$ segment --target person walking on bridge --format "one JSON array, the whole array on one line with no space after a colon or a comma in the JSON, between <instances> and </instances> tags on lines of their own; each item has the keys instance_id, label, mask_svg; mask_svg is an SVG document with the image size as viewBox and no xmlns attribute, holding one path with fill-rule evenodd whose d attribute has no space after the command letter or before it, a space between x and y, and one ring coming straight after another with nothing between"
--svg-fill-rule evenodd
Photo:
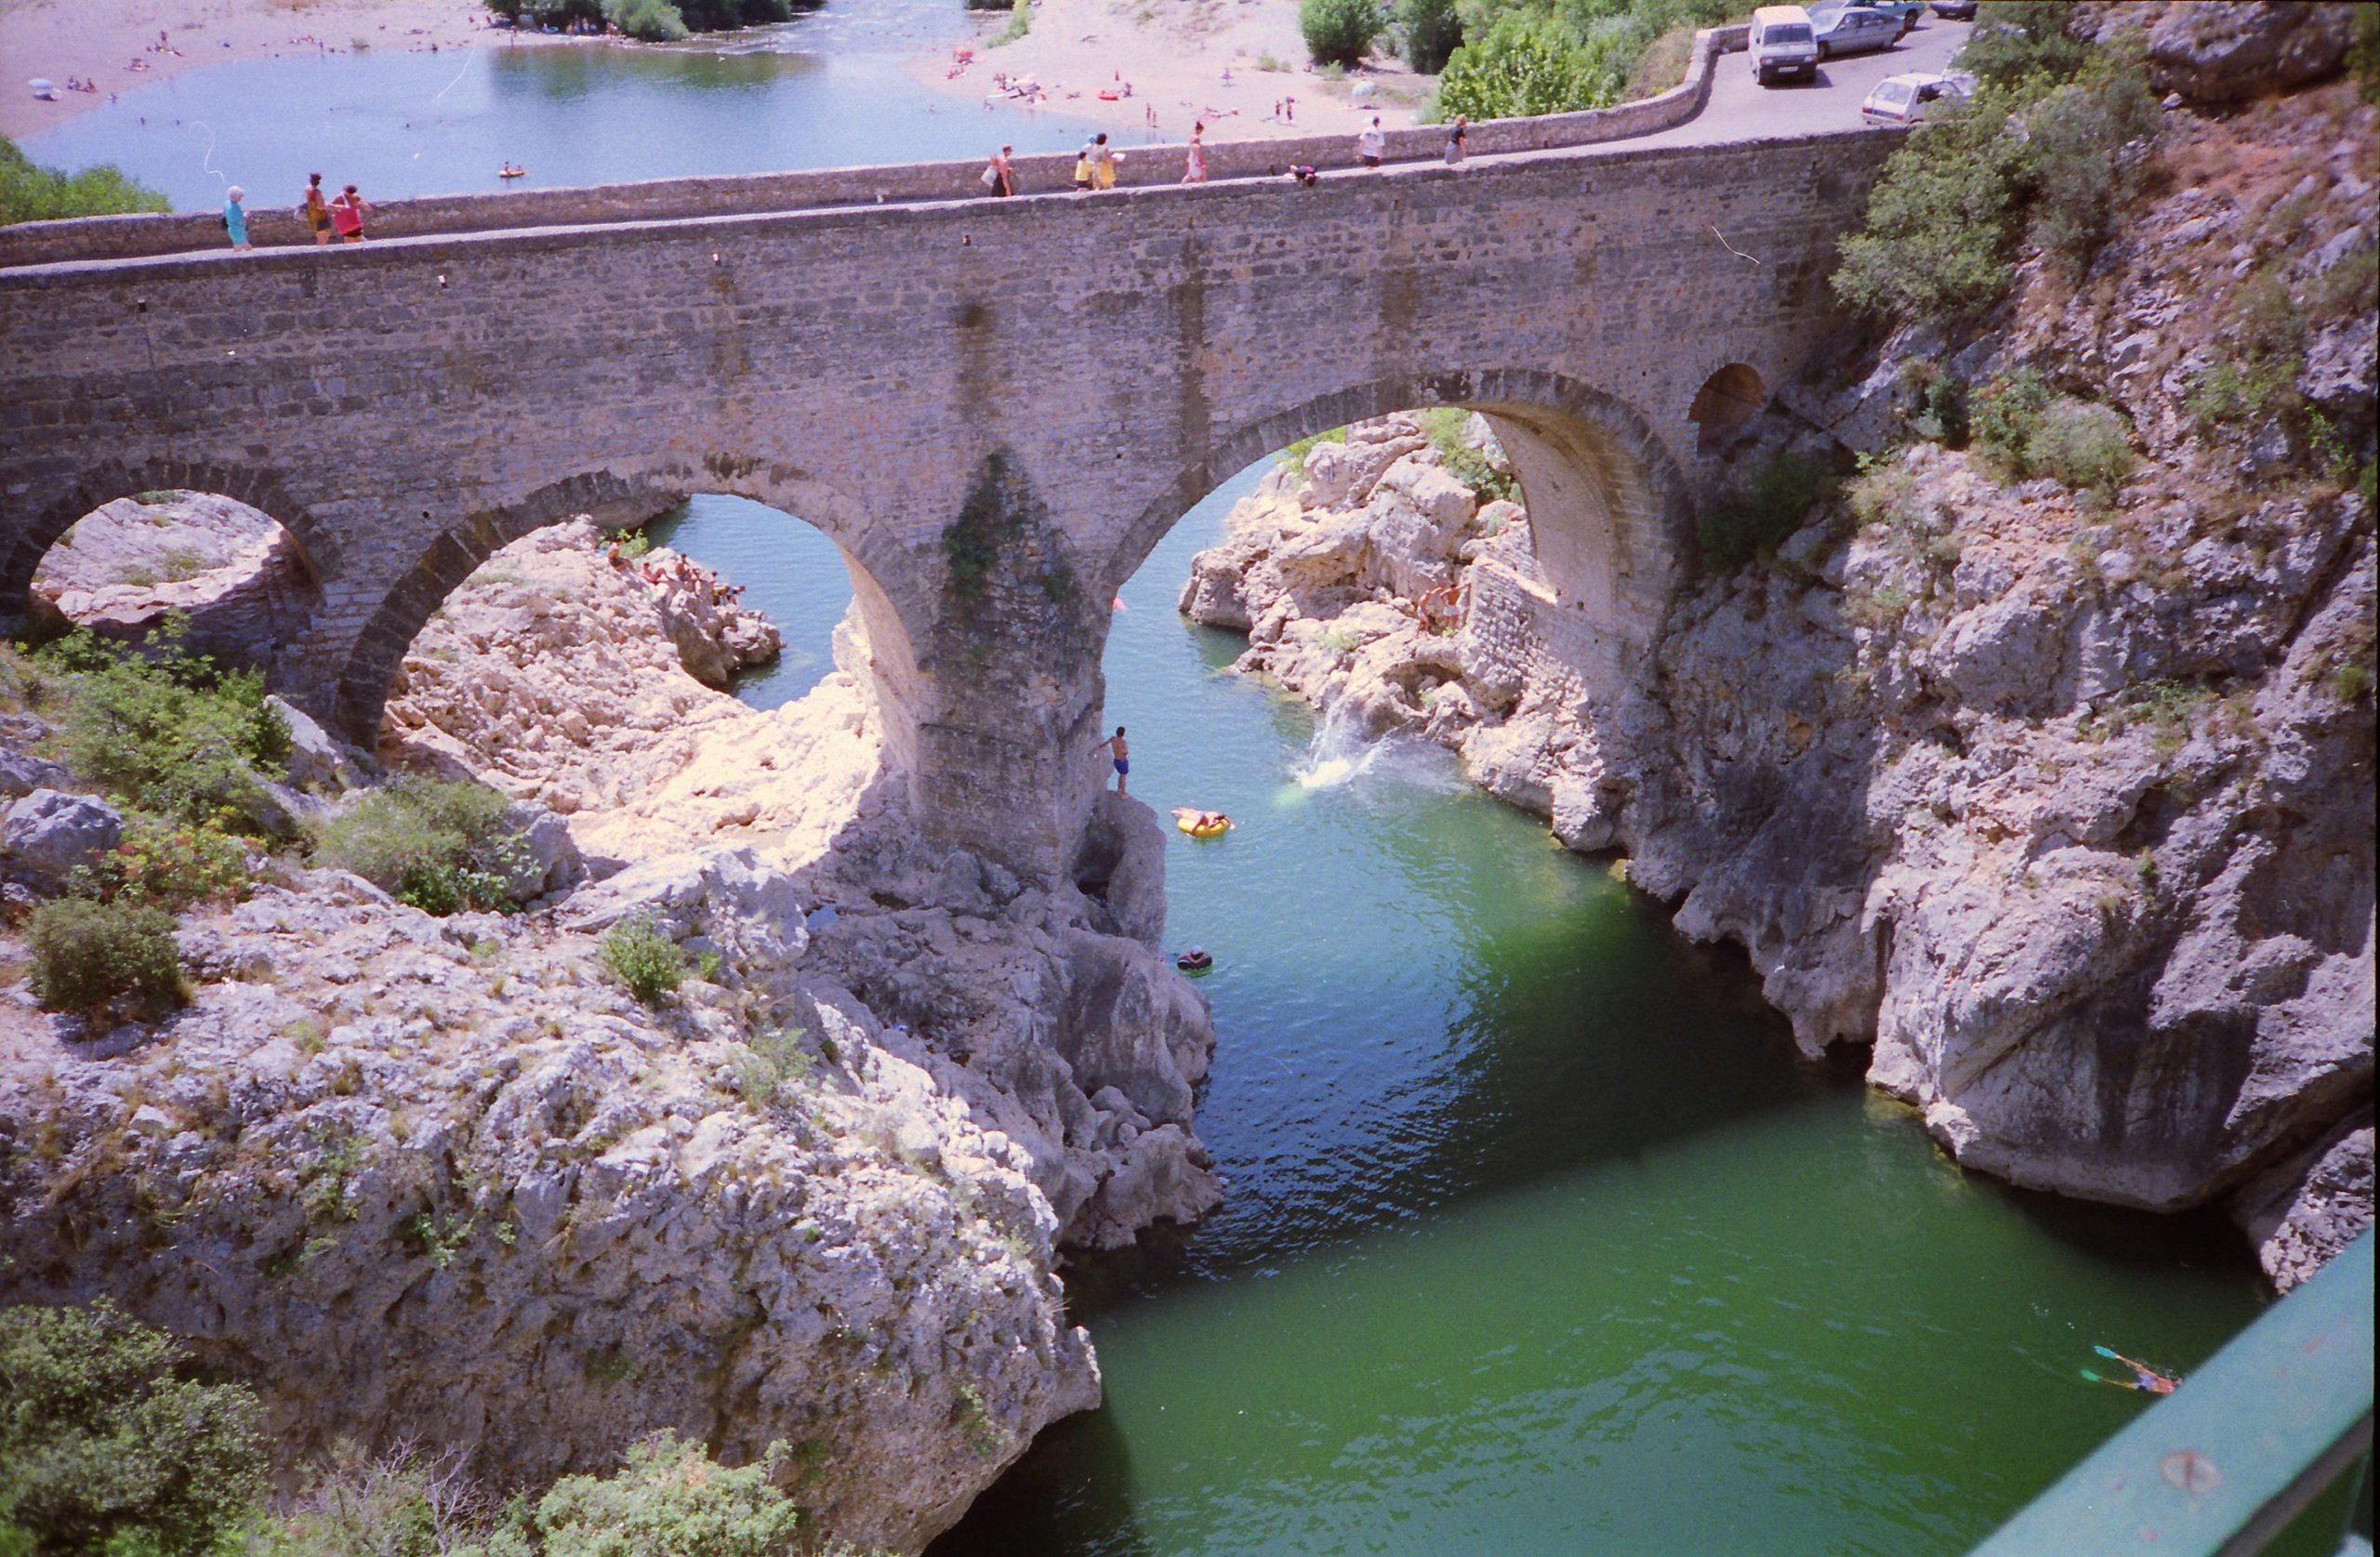
<instances>
[{"instance_id":1,"label":"person walking on bridge","mask_svg":"<svg viewBox=\"0 0 2380 1557\"><path fill-rule=\"evenodd\" d=\"M1380 115L1374 115L1356 137L1356 149L1361 165L1368 169L1377 169L1382 166L1384 155L1384 135Z\"/></svg>"},{"instance_id":2,"label":"person walking on bridge","mask_svg":"<svg viewBox=\"0 0 2380 1557\"><path fill-rule=\"evenodd\" d=\"M1117 781L1116 794L1126 795L1129 774L1129 747L1127 743L1125 727L1117 726L1113 737L1100 741L1093 750L1104 748L1110 756Z\"/></svg>"},{"instance_id":3,"label":"person walking on bridge","mask_svg":"<svg viewBox=\"0 0 2380 1557\"><path fill-rule=\"evenodd\" d=\"M236 250L245 250L251 248L246 214L243 205L244 191L240 186L230 186L223 216L231 246Z\"/></svg>"},{"instance_id":4,"label":"person walking on bridge","mask_svg":"<svg viewBox=\"0 0 2380 1557\"><path fill-rule=\"evenodd\" d=\"M370 205L362 200L354 184L344 187L340 195L331 203L331 215L334 225L344 244L358 244L364 240L364 221Z\"/></svg>"},{"instance_id":5,"label":"person walking on bridge","mask_svg":"<svg viewBox=\"0 0 2380 1557\"><path fill-rule=\"evenodd\" d=\"M1185 158L1185 165L1181 183L1204 183L1208 177L1206 153L1202 141L1204 124L1195 121Z\"/></svg>"},{"instance_id":6,"label":"person walking on bridge","mask_svg":"<svg viewBox=\"0 0 2380 1557\"><path fill-rule=\"evenodd\" d=\"M301 202L301 208L312 231L317 246L326 246L331 243L332 222L327 203L321 187L322 174L317 172L310 174L309 183Z\"/></svg>"},{"instance_id":7,"label":"person walking on bridge","mask_svg":"<svg viewBox=\"0 0 2380 1557\"><path fill-rule=\"evenodd\" d=\"M1012 145L1003 145L987 165L984 181L994 195L1004 198L1014 194Z\"/></svg>"}]
</instances>

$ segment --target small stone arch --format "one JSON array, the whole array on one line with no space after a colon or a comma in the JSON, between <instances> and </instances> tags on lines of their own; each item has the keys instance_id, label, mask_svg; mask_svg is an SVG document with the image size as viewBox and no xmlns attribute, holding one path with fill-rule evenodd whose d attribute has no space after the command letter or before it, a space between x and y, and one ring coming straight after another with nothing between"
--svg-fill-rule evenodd
<instances>
[{"instance_id":1,"label":"small stone arch","mask_svg":"<svg viewBox=\"0 0 2380 1557\"><path fill-rule=\"evenodd\" d=\"M1647 641L1657 627L1673 579L1694 552L1692 499L1686 475L1641 412L1613 395L1561 375L1532 369L1493 369L1389 377L1354 385L1249 421L1212 439L1201 461L1182 470L1133 521L1108 561L1107 587L1128 578L1184 512L1231 475L1290 442L1347 423L1417 407L1456 405L1485 415L1511 456L1531 516L1540 567L1561 603L1581 609L1594 625L1632 641Z\"/></svg>"},{"instance_id":2,"label":"small stone arch","mask_svg":"<svg viewBox=\"0 0 2380 1557\"><path fill-rule=\"evenodd\" d=\"M1697 454L1704 456L1715 453L1729 434L1754 417L1767 402L1768 390L1757 370L1743 362L1730 362L1706 377L1690 404L1687 417L1699 428Z\"/></svg>"},{"instance_id":3,"label":"small stone arch","mask_svg":"<svg viewBox=\"0 0 2380 1557\"><path fill-rule=\"evenodd\" d=\"M0 564L0 614L21 616L27 607L29 591L45 554L81 519L112 501L154 490L189 490L228 496L267 514L287 530L297 544L298 559L317 586L338 573L339 557L336 536L318 522L278 471L270 468L199 461L154 460L130 463L109 461L83 469L71 486L33 509L31 521L19 530Z\"/></svg>"},{"instance_id":4,"label":"small stone arch","mask_svg":"<svg viewBox=\"0 0 2380 1557\"><path fill-rule=\"evenodd\" d=\"M349 646L330 691L330 720L342 736L367 748L376 743L384 705L405 654L434 611L492 554L538 530L584 513L610 525L631 523L672 507L691 492L716 492L751 498L810 523L837 543L849 565L885 719L888 759L906 765L914 752L914 720L908 717L915 675L909 561L881 527L866 524L856 503L798 467L737 456L714 456L696 464L659 463L633 469L577 473L533 489L517 499L476 511L439 534L383 597Z\"/></svg>"}]
</instances>

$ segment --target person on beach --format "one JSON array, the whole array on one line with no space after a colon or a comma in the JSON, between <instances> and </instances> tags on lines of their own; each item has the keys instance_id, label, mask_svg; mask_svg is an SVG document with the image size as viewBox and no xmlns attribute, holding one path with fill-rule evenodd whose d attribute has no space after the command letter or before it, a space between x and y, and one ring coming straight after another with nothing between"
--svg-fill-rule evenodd
<instances>
[{"instance_id":1,"label":"person on beach","mask_svg":"<svg viewBox=\"0 0 2380 1557\"><path fill-rule=\"evenodd\" d=\"M1374 115L1356 139L1356 149L1361 165L1368 169L1379 169L1382 165L1384 154L1384 136L1380 116Z\"/></svg>"},{"instance_id":2,"label":"person on beach","mask_svg":"<svg viewBox=\"0 0 2380 1557\"><path fill-rule=\"evenodd\" d=\"M1204 183L1208 178L1206 155L1202 141L1204 124L1200 121L1195 122L1185 158L1185 166L1181 183Z\"/></svg>"},{"instance_id":3,"label":"person on beach","mask_svg":"<svg viewBox=\"0 0 2380 1557\"><path fill-rule=\"evenodd\" d=\"M223 215L231 245L236 250L248 250L251 246L247 225L247 217L242 205L245 191L239 186L231 186L227 191L227 200Z\"/></svg>"},{"instance_id":4,"label":"person on beach","mask_svg":"<svg viewBox=\"0 0 2380 1557\"><path fill-rule=\"evenodd\" d=\"M1448 132L1444 152L1444 160L1447 165L1460 165L1467 153L1467 117L1459 113Z\"/></svg>"},{"instance_id":5,"label":"person on beach","mask_svg":"<svg viewBox=\"0 0 2380 1557\"><path fill-rule=\"evenodd\" d=\"M301 208L312 231L316 246L326 246L331 243L332 222L327 204L321 188L322 174L311 173L301 204Z\"/></svg>"},{"instance_id":6,"label":"person on beach","mask_svg":"<svg viewBox=\"0 0 2380 1557\"><path fill-rule=\"evenodd\" d=\"M333 224L343 243L357 244L364 240L364 215L370 208L368 203L362 201L355 185L349 184L331 204L331 216Z\"/></svg>"},{"instance_id":7,"label":"person on beach","mask_svg":"<svg viewBox=\"0 0 2380 1557\"><path fill-rule=\"evenodd\" d=\"M1117 726L1113 737L1103 740L1094 747L1095 751L1104 748L1109 753L1117 780L1116 793L1120 796L1126 794L1129 772L1129 749L1126 738L1125 727Z\"/></svg>"}]
</instances>

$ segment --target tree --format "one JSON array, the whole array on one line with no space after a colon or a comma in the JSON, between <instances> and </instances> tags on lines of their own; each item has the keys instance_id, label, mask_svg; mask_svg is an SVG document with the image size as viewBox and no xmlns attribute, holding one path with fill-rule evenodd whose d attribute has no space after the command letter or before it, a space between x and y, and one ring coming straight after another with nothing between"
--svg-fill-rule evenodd
<instances>
[{"instance_id":1,"label":"tree","mask_svg":"<svg viewBox=\"0 0 2380 1557\"><path fill-rule=\"evenodd\" d=\"M1397 19L1403 29L1403 51L1408 63L1420 73L1435 73L1443 70L1454 50L1462 43L1463 33L1455 0L1397 0Z\"/></svg>"},{"instance_id":2,"label":"tree","mask_svg":"<svg viewBox=\"0 0 2380 1557\"><path fill-rule=\"evenodd\" d=\"M1318 63L1354 67L1363 61L1386 22L1377 0L1302 0L1299 16L1301 30L1313 59Z\"/></svg>"},{"instance_id":3,"label":"tree","mask_svg":"<svg viewBox=\"0 0 2380 1557\"><path fill-rule=\"evenodd\" d=\"M35 165L9 139L0 136L0 224L136 212L163 212L169 205L162 194L131 179L112 165L100 165L72 173Z\"/></svg>"},{"instance_id":4,"label":"tree","mask_svg":"<svg viewBox=\"0 0 2380 1557\"><path fill-rule=\"evenodd\" d=\"M187 1352L173 1337L136 1321L104 1298L86 1308L17 1307L0 1311L0 1551L15 1545L60 1557L204 1551L234 1527L262 1496L266 1462L258 1399L243 1385L208 1385L177 1377Z\"/></svg>"},{"instance_id":5,"label":"tree","mask_svg":"<svg viewBox=\"0 0 2380 1557\"><path fill-rule=\"evenodd\" d=\"M1549 17L1514 14L1503 17L1484 38L1467 42L1454 51L1441 78L1435 112L1443 120L1461 114L1478 120L1561 112L1604 106L1618 99L1620 86L1562 24Z\"/></svg>"}]
</instances>

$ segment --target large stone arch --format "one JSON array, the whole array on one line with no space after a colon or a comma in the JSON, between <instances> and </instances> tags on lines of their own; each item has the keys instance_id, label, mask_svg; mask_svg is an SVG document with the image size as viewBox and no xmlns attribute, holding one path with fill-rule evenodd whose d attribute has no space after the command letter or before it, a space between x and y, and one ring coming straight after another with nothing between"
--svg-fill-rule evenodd
<instances>
[{"instance_id":1,"label":"large stone arch","mask_svg":"<svg viewBox=\"0 0 2380 1557\"><path fill-rule=\"evenodd\" d=\"M1560 605L1580 610L1597 628L1643 644L1654 636L1674 585L1690 569L1695 553L1692 492L1686 473L1642 412L1616 396L1558 373L1534 369L1487 369L1392 376L1364 381L1243 422L1210 440L1200 459L1184 467L1131 523L1107 561L1107 587L1128 578L1183 513L1231 475L1290 442L1350 422L1418 407L1446 405L1474 410L1488 417L1512 457L1530 516L1541 569Z\"/></svg>"},{"instance_id":2,"label":"large stone arch","mask_svg":"<svg viewBox=\"0 0 2380 1557\"><path fill-rule=\"evenodd\" d=\"M888 761L905 767L914 764L917 673L914 644L930 624L930 603L919 588L912 561L885 525L869 523L865 511L840 489L798 466L742 455L714 455L697 463L664 462L572 474L478 510L442 530L383 592L362 627L345 645L328 693L330 720L345 737L367 747L375 742L387 696L405 653L432 614L492 554L537 530L584 513L606 523L631 523L673 506L694 492L720 493L754 499L819 530L836 543L849 567L886 727Z\"/></svg>"},{"instance_id":3,"label":"large stone arch","mask_svg":"<svg viewBox=\"0 0 2380 1557\"><path fill-rule=\"evenodd\" d=\"M30 505L30 521L16 528L9 549L0 559L0 614L20 617L26 609L28 594L45 554L81 519L112 501L150 491L187 490L228 496L267 514L287 530L296 541L300 561L318 585L337 574L340 559L336 528L320 523L278 470L271 467L165 459L102 462L78 469L72 484Z\"/></svg>"}]
</instances>

